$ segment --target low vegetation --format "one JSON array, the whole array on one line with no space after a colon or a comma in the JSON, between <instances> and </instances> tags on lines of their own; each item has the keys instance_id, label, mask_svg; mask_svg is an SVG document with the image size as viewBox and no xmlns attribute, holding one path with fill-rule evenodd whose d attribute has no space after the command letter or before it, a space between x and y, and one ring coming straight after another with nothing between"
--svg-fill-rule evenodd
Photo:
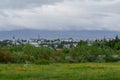
<instances>
[{"instance_id":1,"label":"low vegetation","mask_svg":"<svg viewBox=\"0 0 120 80\"><path fill-rule=\"evenodd\" d=\"M22 45L17 45L7 46L2 44L0 48L0 63L15 63L19 64L24 63L41 64L61 63L72 63L89 62L119 62L120 60L120 40L117 35L116 38L111 40L105 40L107 39L101 40L96 40L90 44L87 43L87 41L83 41L81 40L76 47L72 47L68 49L63 47L59 50L57 50L51 47L36 47L32 45L28 44Z\"/></svg>"},{"instance_id":2,"label":"low vegetation","mask_svg":"<svg viewBox=\"0 0 120 80\"><path fill-rule=\"evenodd\" d=\"M66 48L62 47L62 48L57 50L51 47L36 47L32 45L28 44L22 45L16 45L8 46L3 44L1 45L0 43L0 80L119 80L120 78L119 74L120 72L120 68L119 70L120 64L120 40L117 35L116 38L111 40L105 40L107 39L101 40L96 40L94 41L90 44L86 41L81 40L76 47ZM43 64L41 65L38 64Z\"/></svg>"},{"instance_id":3,"label":"low vegetation","mask_svg":"<svg viewBox=\"0 0 120 80\"><path fill-rule=\"evenodd\" d=\"M0 80L120 80L120 75L119 77L120 69L120 64L118 63L88 63L72 64L68 64L64 63L66 64L56 64L42 65L26 64L4 64L0 65Z\"/></svg>"}]
</instances>

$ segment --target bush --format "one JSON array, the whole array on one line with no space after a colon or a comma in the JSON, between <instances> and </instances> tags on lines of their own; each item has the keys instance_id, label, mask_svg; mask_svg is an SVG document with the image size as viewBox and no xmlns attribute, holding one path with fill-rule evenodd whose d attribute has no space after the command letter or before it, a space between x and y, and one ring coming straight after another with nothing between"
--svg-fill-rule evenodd
<instances>
[{"instance_id":1,"label":"bush","mask_svg":"<svg viewBox=\"0 0 120 80\"><path fill-rule=\"evenodd\" d=\"M27 61L26 57L23 52L13 52L12 55L11 62L14 63L25 63L26 59Z\"/></svg>"},{"instance_id":2,"label":"bush","mask_svg":"<svg viewBox=\"0 0 120 80\"><path fill-rule=\"evenodd\" d=\"M103 55L99 55L96 59L96 62L103 63L101 62L106 62L105 57L107 56Z\"/></svg>"},{"instance_id":3,"label":"bush","mask_svg":"<svg viewBox=\"0 0 120 80\"><path fill-rule=\"evenodd\" d=\"M1 48L0 49L0 62L3 63L7 63L11 62L11 53L8 51Z\"/></svg>"},{"instance_id":4,"label":"bush","mask_svg":"<svg viewBox=\"0 0 120 80\"><path fill-rule=\"evenodd\" d=\"M15 46L10 46L9 49L10 52L21 52L23 50L23 46L25 45L13 45Z\"/></svg>"},{"instance_id":5,"label":"bush","mask_svg":"<svg viewBox=\"0 0 120 80\"><path fill-rule=\"evenodd\" d=\"M37 60L36 59L35 64L39 64L46 65L52 63L50 61L43 59L41 60Z\"/></svg>"},{"instance_id":6,"label":"bush","mask_svg":"<svg viewBox=\"0 0 120 80\"><path fill-rule=\"evenodd\" d=\"M120 61L120 56L118 55L112 55L112 60L113 62L117 62Z\"/></svg>"},{"instance_id":7,"label":"bush","mask_svg":"<svg viewBox=\"0 0 120 80\"><path fill-rule=\"evenodd\" d=\"M74 60L70 57L72 56L66 56L65 58L65 62L71 63L75 63L78 62Z\"/></svg>"}]
</instances>

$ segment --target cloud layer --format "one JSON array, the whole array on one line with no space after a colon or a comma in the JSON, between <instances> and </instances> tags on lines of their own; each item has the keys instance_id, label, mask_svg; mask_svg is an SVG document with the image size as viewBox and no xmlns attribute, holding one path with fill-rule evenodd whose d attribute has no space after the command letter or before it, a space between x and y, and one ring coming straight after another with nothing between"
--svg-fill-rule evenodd
<instances>
[{"instance_id":1,"label":"cloud layer","mask_svg":"<svg viewBox=\"0 0 120 80\"><path fill-rule=\"evenodd\" d=\"M6 30L25 29L31 29L50 30L91 30L120 30L120 22L119 24L120 18L120 8L119 10L120 4L120 0L23 0L1 0L0 7L0 30Z\"/></svg>"}]
</instances>

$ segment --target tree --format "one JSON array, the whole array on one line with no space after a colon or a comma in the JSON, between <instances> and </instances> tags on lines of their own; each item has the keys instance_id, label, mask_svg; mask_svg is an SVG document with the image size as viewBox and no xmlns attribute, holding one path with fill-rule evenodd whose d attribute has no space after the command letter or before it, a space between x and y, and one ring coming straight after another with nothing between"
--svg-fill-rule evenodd
<instances>
[{"instance_id":1,"label":"tree","mask_svg":"<svg viewBox=\"0 0 120 80\"><path fill-rule=\"evenodd\" d=\"M7 63L11 61L11 53L8 51L1 48L0 49L0 62L3 63Z\"/></svg>"}]
</instances>

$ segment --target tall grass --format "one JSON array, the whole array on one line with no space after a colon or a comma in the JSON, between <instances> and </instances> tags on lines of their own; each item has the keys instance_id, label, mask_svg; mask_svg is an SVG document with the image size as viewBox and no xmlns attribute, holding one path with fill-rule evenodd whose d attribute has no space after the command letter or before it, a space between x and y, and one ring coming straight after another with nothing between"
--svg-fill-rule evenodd
<instances>
[{"instance_id":1,"label":"tall grass","mask_svg":"<svg viewBox=\"0 0 120 80\"><path fill-rule=\"evenodd\" d=\"M118 63L81 63L79 64L57 64L41 65L25 64L1 64L0 67L0 80L120 80L120 75L119 77L120 71L120 64Z\"/></svg>"}]
</instances>

